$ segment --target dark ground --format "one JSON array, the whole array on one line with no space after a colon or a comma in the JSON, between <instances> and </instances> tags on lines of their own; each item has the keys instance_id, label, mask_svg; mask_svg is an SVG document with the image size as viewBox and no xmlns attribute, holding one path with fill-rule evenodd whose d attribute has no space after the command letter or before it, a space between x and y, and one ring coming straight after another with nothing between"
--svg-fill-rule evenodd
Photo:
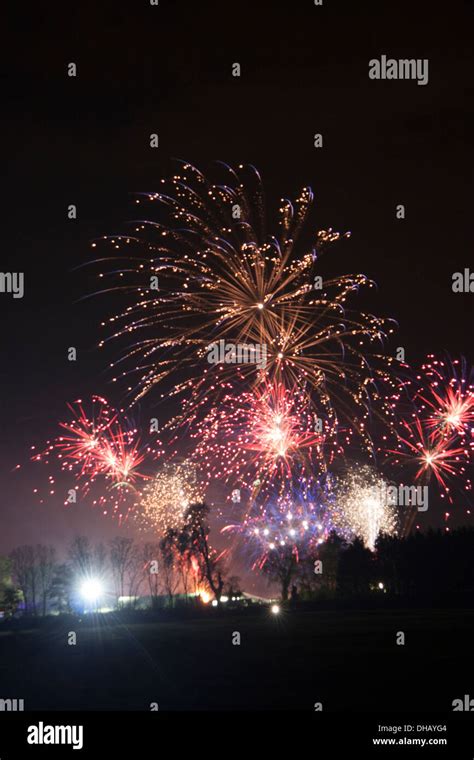
<instances>
[{"instance_id":1,"label":"dark ground","mask_svg":"<svg viewBox=\"0 0 474 760\"><path fill-rule=\"evenodd\" d=\"M137 623L122 623L113 616L88 617L73 626L56 621L53 627L16 631L0 630L0 698L24 698L26 710L150 710L150 702L158 702L160 710L251 709L292 709L314 711L314 702L322 702L325 711L452 712L452 700L474 692L472 653L474 610L437 610L308 611L289 609L274 617L267 609L234 612L190 620ZM67 645L67 634L71 629L77 632L77 646ZM406 645L396 646L396 632L405 631ZM232 645L232 632L241 632L241 646Z\"/></svg>"}]
</instances>

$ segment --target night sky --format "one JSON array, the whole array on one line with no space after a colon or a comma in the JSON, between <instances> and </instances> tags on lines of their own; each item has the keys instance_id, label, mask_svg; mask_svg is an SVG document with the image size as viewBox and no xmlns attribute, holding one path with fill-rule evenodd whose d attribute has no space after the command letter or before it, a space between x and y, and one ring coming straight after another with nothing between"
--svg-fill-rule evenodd
<instances>
[{"instance_id":1,"label":"night sky","mask_svg":"<svg viewBox=\"0 0 474 760\"><path fill-rule=\"evenodd\" d=\"M77 531L98 540L116 535L118 525L82 503L64 509L62 488L48 504L40 505L31 490L47 476L41 465L29 463L31 444L40 448L55 433L69 401L98 392L120 405L125 389L112 385L108 363L116 357L113 348L99 351L100 321L113 310L113 303L101 298L83 299L98 287L87 268L76 268L92 258L89 241L96 236L125 231L124 223L135 216L129 193L155 190L161 177L169 174L173 158L187 159L205 171L213 161L253 163L261 172L270 204L310 184L315 194L314 228L351 230L352 238L328 252L333 273L363 272L379 284L369 304L375 313L396 318L400 329L393 345L405 347L407 361L415 364L429 352L448 351L472 361L472 294L453 294L452 273L473 266L473 128L472 3L384 2L343 3L327 0L319 8L310 0L278 5L273 2L186 2L160 0L159 6L129 2L87 2L31 6L21 19L12 19L12 33L2 43L7 55L1 78L5 120L3 178L2 271L25 272L25 297L19 300L2 293L1 386L0 552L9 552L16 544L40 541L64 546ZM424 87L412 81L373 81L368 78L368 61L385 53L394 58L429 58L429 83ZM155 399L149 398L137 412L148 419ZM65 67L72 61L78 64L78 78L68 78ZM78 362L67 362L67 346L78 347ZM67 205L77 204L78 220L67 220ZM323 133L324 149L313 148L313 134ZM441 512L435 509L424 520L439 525ZM159 133L159 149L149 148L149 134ZM406 206L406 220L395 219L395 206ZM241 63L241 78L231 77L232 62Z\"/></svg>"}]
</instances>

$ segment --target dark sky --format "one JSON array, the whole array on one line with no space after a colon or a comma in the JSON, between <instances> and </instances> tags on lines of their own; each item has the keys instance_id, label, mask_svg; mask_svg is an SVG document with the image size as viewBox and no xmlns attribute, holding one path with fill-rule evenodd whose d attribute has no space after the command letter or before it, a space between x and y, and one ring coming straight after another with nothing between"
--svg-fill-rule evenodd
<instances>
[{"instance_id":1,"label":"dark sky","mask_svg":"<svg viewBox=\"0 0 474 760\"><path fill-rule=\"evenodd\" d=\"M36 480L46 474L29 463L29 447L51 437L68 401L96 392L121 400L106 368L113 356L96 350L100 321L108 310L102 299L78 300L93 289L86 270L74 268L90 259L90 238L116 232L131 215L129 192L154 190L176 156L205 169L215 159L256 164L270 197L295 197L301 186L311 184L316 196L315 226L352 231L352 239L331 252L335 272L360 271L377 280L379 291L373 305L375 312L395 317L400 324L397 345L405 346L410 363L444 349L472 360L472 295L452 294L451 273L473 265L472 172L474 121L473 107L472 2L437 3L408 0L344 3L328 0L319 8L310 0L281 4L273 2L185 2L161 0L156 8L145 1L34 4L5 25L2 44L8 55L2 71L2 98L5 109L4 138L2 271L25 271L26 292L22 300L1 293L1 392L0 552L18 543L38 540L64 544L77 530L98 538L114 535L118 526L82 504L65 511L60 497L40 506L30 494ZM396 58L429 58L429 85L419 86L413 81L373 81L368 78L368 61L383 54ZM66 347L78 346L81 359L74 364L66 361ZM77 203L79 220L66 220L67 204ZM153 151L147 143L151 132L159 133L160 147ZM67 78L66 65L77 62L78 78ZM406 220L395 220L395 205L406 206ZM324 149L312 147L315 132L323 133ZM241 63L241 78L231 77L232 62ZM11 473L18 462L23 470Z\"/></svg>"}]
</instances>

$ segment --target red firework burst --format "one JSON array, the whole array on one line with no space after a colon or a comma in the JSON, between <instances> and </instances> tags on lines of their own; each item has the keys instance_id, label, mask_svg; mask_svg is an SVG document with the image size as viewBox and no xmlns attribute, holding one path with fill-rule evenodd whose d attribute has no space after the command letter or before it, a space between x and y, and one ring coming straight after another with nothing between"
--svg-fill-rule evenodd
<instances>
[{"instance_id":1,"label":"red firework burst","mask_svg":"<svg viewBox=\"0 0 474 760\"><path fill-rule=\"evenodd\" d=\"M109 487L107 495L102 494L94 503L104 504L111 498L116 508L127 491L136 491L135 482L148 478L139 468L148 457L155 458L159 453L151 447L143 445L139 438L137 429L131 427L125 418L121 419L119 413L113 409L103 397L93 395L90 406L92 410L88 416L81 399L67 406L72 414L72 420L60 423L60 427L65 433L48 443L44 452L33 455L33 460L49 463L51 456L55 454L61 465L61 471L71 473L84 493L88 493L93 485L101 478L114 489L112 496Z\"/></svg>"},{"instance_id":2,"label":"red firework burst","mask_svg":"<svg viewBox=\"0 0 474 760\"><path fill-rule=\"evenodd\" d=\"M389 449L388 453L396 456L394 464L414 464L417 468L415 475L415 480L429 480L433 474L444 495L452 502L449 485L449 478L464 476L469 459L469 450L459 445L456 436L442 437L434 441L422 421L417 415L412 423L403 420L402 425L403 433L397 433L398 443L397 448L393 450ZM465 478L465 489L470 491L471 485L470 480Z\"/></svg>"},{"instance_id":3,"label":"red firework burst","mask_svg":"<svg viewBox=\"0 0 474 760\"><path fill-rule=\"evenodd\" d=\"M296 388L287 388L283 382L272 382L264 380L251 391L240 392L230 383L225 384L225 393L220 401L209 409L204 403L205 414L197 420L198 411L192 420L193 438L197 442L191 457L202 464L205 479L219 478L227 481L232 480L244 487L252 489L256 483L272 485L273 490L288 481L297 470L300 477L305 474L308 478L325 468L323 448L333 444L334 425L326 423L325 427L312 411L305 393Z\"/></svg>"},{"instance_id":4,"label":"red firework burst","mask_svg":"<svg viewBox=\"0 0 474 760\"><path fill-rule=\"evenodd\" d=\"M442 361L429 356L429 361L422 365L420 373L417 378L418 383L423 383L423 387L417 391L414 400L422 416L428 415L425 419L432 441L442 436L457 436L464 441L471 435L474 424L474 386L470 381L470 376L464 360Z\"/></svg>"}]
</instances>

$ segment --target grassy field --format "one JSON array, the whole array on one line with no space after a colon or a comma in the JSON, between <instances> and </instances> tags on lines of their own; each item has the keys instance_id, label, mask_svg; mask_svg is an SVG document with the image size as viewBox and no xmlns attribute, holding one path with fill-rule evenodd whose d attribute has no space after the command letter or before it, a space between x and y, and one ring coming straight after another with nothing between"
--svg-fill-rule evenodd
<instances>
[{"instance_id":1,"label":"grassy field","mask_svg":"<svg viewBox=\"0 0 474 760\"><path fill-rule=\"evenodd\" d=\"M474 692L472 649L474 638L474 611L457 610L321 611L286 610L274 617L267 611L228 612L222 616L182 621L123 624L113 616L87 617L73 627L53 627L13 632L0 630L0 698L24 698L26 710L42 709L149 710L152 702L158 703L160 710L252 709L293 709L313 711L315 702L322 702L325 711L450 711L453 699ZM77 645L69 646L66 638L70 629L77 633ZM396 646L397 631L405 632L405 646ZM240 632L241 646L232 645L232 634Z\"/></svg>"}]
</instances>

